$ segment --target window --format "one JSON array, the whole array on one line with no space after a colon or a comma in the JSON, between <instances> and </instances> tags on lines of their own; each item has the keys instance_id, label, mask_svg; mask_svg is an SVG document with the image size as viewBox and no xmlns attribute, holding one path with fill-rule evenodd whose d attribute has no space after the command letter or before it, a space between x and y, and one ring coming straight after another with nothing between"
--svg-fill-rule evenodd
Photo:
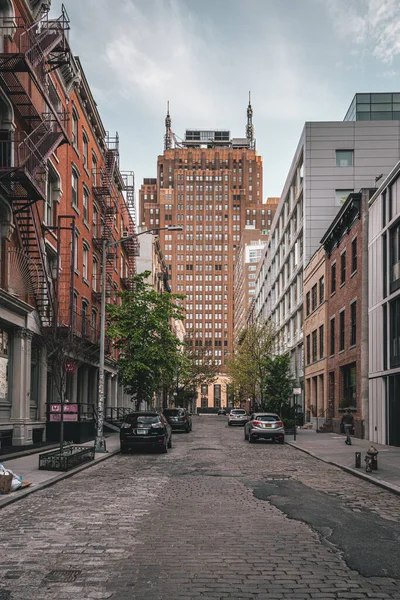
<instances>
[{"instance_id":1,"label":"window","mask_svg":"<svg viewBox=\"0 0 400 600\"><path fill-rule=\"evenodd\" d=\"M353 193L354 189L336 189L335 192L335 202L336 206L342 206L350 194Z\"/></svg>"},{"instance_id":2,"label":"window","mask_svg":"<svg viewBox=\"0 0 400 600\"><path fill-rule=\"evenodd\" d=\"M60 195L60 182L59 177L55 171L54 171L51 166L49 162L48 165L47 186L46 193L46 201L45 212L44 217L46 225L51 226L56 226L56 203Z\"/></svg>"},{"instance_id":3,"label":"window","mask_svg":"<svg viewBox=\"0 0 400 600\"><path fill-rule=\"evenodd\" d=\"M219 408L221 403L221 385L219 384L214 384L214 406L215 408ZM215 351L215 355L217 355L217 354Z\"/></svg>"},{"instance_id":4,"label":"window","mask_svg":"<svg viewBox=\"0 0 400 600\"><path fill-rule=\"evenodd\" d=\"M336 165L340 167L352 167L353 165L353 154L354 154L353 150L336 150Z\"/></svg>"},{"instance_id":5,"label":"window","mask_svg":"<svg viewBox=\"0 0 400 600\"><path fill-rule=\"evenodd\" d=\"M331 267L331 294L335 293L336 291L336 263L333 263Z\"/></svg>"},{"instance_id":6,"label":"window","mask_svg":"<svg viewBox=\"0 0 400 600\"><path fill-rule=\"evenodd\" d=\"M201 387L201 394L204 396L208 395L208 386L206 384L202 384Z\"/></svg>"},{"instance_id":7,"label":"window","mask_svg":"<svg viewBox=\"0 0 400 600\"><path fill-rule=\"evenodd\" d=\"M339 351L343 351L345 347L345 310L342 310L340 313L339 334Z\"/></svg>"},{"instance_id":8,"label":"window","mask_svg":"<svg viewBox=\"0 0 400 600\"><path fill-rule=\"evenodd\" d=\"M335 354L335 318L332 318L330 321L330 354L331 356Z\"/></svg>"},{"instance_id":9,"label":"window","mask_svg":"<svg viewBox=\"0 0 400 600\"><path fill-rule=\"evenodd\" d=\"M99 238L100 236L99 217L99 213L98 209L94 204L93 206L92 229L93 237L95 238Z\"/></svg>"},{"instance_id":10,"label":"window","mask_svg":"<svg viewBox=\"0 0 400 600\"><path fill-rule=\"evenodd\" d=\"M343 383L343 395L339 402L340 408L356 407L356 365L357 364L353 363L341 368L341 372Z\"/></svg>"},{"instance_id":11,"label":"window","mask_svg":"<svg viewBox=\"0 0 400 600\"><path fill-rule=\"evenodd\" d=\"M99 286L99 265L97 257L93 257L92 270L92 288L94 292L98 292L100 291Z\"/></svg>"},{"instance_id":12,"label":"window","mask_svg":"<svg viewBox=\"0 0 400 600\"><path fill-rule=\"evenodd\" d=\"M350 332L350 346L354 346L356 343L356 301L355 301L351 304L350 309L351 313Z\"/></svg>"},{"instance_id":13,"label":"window","mask_svg":"<svg viewBox=\"0 0 400 600\"><path fill-rule=\"evenodd\" d=\"M317 307L317 284L315 284L312 288L312 292L311 290L312 296L312 310L314 311Z\"/></svg>"},{"instance_id":14,"label":"window","mask_svg":"<svg viewBox=\"0 0 400 600\"><path fill-rule=\"evenodd\" d=\"M346 277L346 252L344 251L341 255L340 260L341 258L341 284L345 283Z\"/></svg>"},{"instance_id":15,"label":"window","mask_svg":"<svg viewBox=\"0 0 400 600\"><path fill-rule=\"evenodd\" d=\"M77 207L78 207L78 181L79 177L75 169L72 169L72 183L71 198L72 206Z\"/></svg>"},{"instance_id":16,"label":"window","mask_svg":"<svg viewBox=\"0 0 400 600\"><path fill-rule=\"evenodd\" d=\"M87 336L89 328L88 325L88 303L86 300L82 300L82 334L85 338Z\"/></svg>"},{"instance_id":17,"label":"window","mask_svg":"<svg viewBox=\"0 0 400 600\"><path fill-rule=\"evenodd\" d=\"M306 295L306 314L309 315L310 313L310 293L309 291Z\"/></svg>"},{"instance_id":18,"label":"window","mask_svg":"<svg viewBox=\"0 0 400 600\"><path fill-rule=\"evenodd\" d=\"M391 368L400 366L400 298L398 298L390 303L390 322L389 326L390 346L390 366Z\"/></svg>"},{"instance_id":19,"label":"window","mask_svg":"<svg viewBox=\"0 0 400 600\"><path fill-rule=\"evenodd\" d=\"M88 168L88 157L89 145L89 141L87 136L84 131L83 134L83 160L84 166L87 170Z\"/></svg>"},{"instance_id":20,"label":"window","mask_svg":"<svg viewBox=\"0 0 400 600\"><path fill-rule=\"evenodd\" d=\"M82 268L82 274L83 278L87 280L88 278L88 267L89 249L88 247L84 242L83 247Z\"/></svg>"},{"instance_id":21,"label":"window","mask_svg":"<svg viewBox=\"0 0 400 600\"><path fill-rule=\"evenodd\" d=\"M319 281L319 301L321 305L324 301L324 276L322 276Z\"/></svg>"},{"instance_id":22,"label":"window","mask_svg":"<svg viewBox=\"0 0 400 600\"><path fill-rule=\"evenodd\" d=\"M72 111L72 142L73 146L77 148L78 146L78 114L74 108Z\"/></svg>"},{"instance_id":23,"label":"window","mask_svg":"<svg viewBox=\"0 0 400 600\"><path fill-rule=\"evenodd\" d=\"M390 229L390 291L393 292L400 288L400 221L397 225Z\"/></svg>"},{"instance_id":24,"label":"window","mask_svg":"<svg viewBox=\"0 0 400 600\"><path fill-rule=\"evenodd\" d=\"M85 186L83 189L83 217L85 222L88 223L89 215L89 192L88 190Z\"/></svg>"},{"instance_id":25,"label":"window","mask_svg":"<svg viewBox=\"0 0 400 600\"><path fill-rule=\"evenodd\" d=\"M311 343L310 339L310 335L308 335L306 339L306 352L307 364L310 364L311 360L311 350L310 343Z\"/></svg>"},{"instance_id":26,"label":"window","mask_svg":"<svg viewBox=\"0 0 400 600\"><path fill-rule=\"evenodd\" d=\"M357 238L355 238L352 242L352 273L354 273L357 269Z\"/></svg>"},{"instance_id":27,"label":"window","mask_svg":"<svg viewBox=\"0 0 400 600\"><path fill-rule=\"evenodd\" d=\"M97 183L97 157L93 152L92 155L92 172L93 186L96 187Z\"/></svg>"},{"instance_id":28,"label":"window","mask_svg":"<svg viewBox=\"0 0 400 600\"><path fill-rule=\"evenodd\" d=\"M322 359L323 359L324 355L324 325L321 325L319 328L319 358Z\"/></svg>"},{"instance_id":29,"label":"window","mask_svg":"<svg viewBox=\"0 0 400 600\"><path fill-rule=\"evenodd\" d=\"M317 360L317 330L316 330L312 332L312 358L313 362L316 362Z\"/></svg>"}]
</instances>

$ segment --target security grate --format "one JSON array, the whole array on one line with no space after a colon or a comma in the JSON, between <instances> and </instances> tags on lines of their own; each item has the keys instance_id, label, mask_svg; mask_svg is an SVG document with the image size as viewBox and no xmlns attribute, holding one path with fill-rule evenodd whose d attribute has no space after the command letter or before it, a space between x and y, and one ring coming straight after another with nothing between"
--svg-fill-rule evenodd
<instances>
[{"instance_id":1,"label":"security grate","mask_svg":"<svg viewBox=\"0 0 400 600\"><path fill-rule=\"evenodd\" d=\"M81 572L80 570L53 570L47 574L44 581L46 582L61 583L66 583L76 581Z\"/></svg>"}]
</instances>

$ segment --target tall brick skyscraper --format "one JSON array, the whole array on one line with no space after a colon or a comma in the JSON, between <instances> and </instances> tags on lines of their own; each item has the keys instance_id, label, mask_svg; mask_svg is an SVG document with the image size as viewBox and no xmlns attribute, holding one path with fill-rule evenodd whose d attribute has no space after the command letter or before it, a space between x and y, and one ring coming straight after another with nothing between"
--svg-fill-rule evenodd
<instances>
[{"instance_id":1,"label":"tall brick skyscraper","mask_svg":"<svg viewBox=\"0 0 400 600\"><path fill-rule=\"evenodd\" d=\"M220 366L223 375L226 360L233 348L233 278L235 253L245 225L252 225L261 230L267 228L267 209L262 203L262 158L256 153L252 121L252 108L249 100L247 112L246 138L232 138L228 130L205 131L201 130L186 130L184 141L177 142L171 128L171 119L168 111L166 119L166 129L163 154L158 157L157 179L145 179L140 191L140 222L148 228L172 225L183 225L183 231L179 233L160 232L161 242L170 271L172 292L186 294L186 316L185 325L187 333L191 333L195 344L206 346L209 353ZM210 407L226 404L226 383L223 377L221 383L214 384L214 399L202 391L202 405Z\"/></svg>"}]
</instances>

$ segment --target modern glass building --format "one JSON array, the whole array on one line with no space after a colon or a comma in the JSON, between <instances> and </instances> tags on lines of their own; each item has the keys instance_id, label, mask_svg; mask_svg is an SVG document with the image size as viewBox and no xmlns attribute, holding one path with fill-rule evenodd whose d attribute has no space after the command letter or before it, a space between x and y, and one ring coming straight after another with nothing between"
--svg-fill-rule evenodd
<instances>
[{"instance_id":1,"label":"modern glass building","mask_svg":"<svg viewBox=\"0 0 400 600\"><path fill-rule=\"evenodd\" d=\"M400 93L357 93L354 97L352 102L343 121L362 121L395 120L400 120Z\"/></svg>"}]
</instances>

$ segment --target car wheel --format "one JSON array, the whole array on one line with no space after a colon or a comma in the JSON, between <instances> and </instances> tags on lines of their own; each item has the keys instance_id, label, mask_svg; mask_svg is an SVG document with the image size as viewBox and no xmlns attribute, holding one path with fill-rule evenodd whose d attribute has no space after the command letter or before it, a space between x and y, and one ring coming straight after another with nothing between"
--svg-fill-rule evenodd
<instances>
[{"instance_id":1,"label":"car wheel","mask_svg":"<svg viewBox=\"0 0 400 600\"><path fill-rule=\"evenodd\" d=\"M172 436L171 436L168 442L167 446L168 448L172 448Z\"/></svg>"},{"instance_id":2,"label":"car wheel","mask_svg":"<svg viewBox=\"0 0 400 600\"><path fill-rule=\"evenodd\" d=\"M279 440L279 444L284 444L284 438L280 438Z\"/></svg>"},{"instance_id":3,"label":"car wheel","mask_svg":"<svg viewBox=\"0 0 400 600\"><path fill-rule=\"evenodd\" d=\"M232 424L228 422L228 423L229 428Z\"/></svg>"},{"instance_id":4,"label":"car wheel","mask_svg":"<svg viewBox=\"0 0 400 600\"><path fill-rule=\"evenodd\" d=\"M246 429L244 432L244 438L247 442L249 436L248 435L247 433L246 435Z\"/></svg>"},{"instance_id":5,"label":"car wheel","mask_svg":"<svg viewBox=\"0 0 400 600\"><path fill-rule=\"evenodd\" d=\"M249 433L248 439L249 443L254 443L256 441L254 437L253 439Z\"/></svg>"},{"instance_id":6,"label":"car wheel","mask_svg":"<svg viewBox=\"0 0 400 600\"><path fill-rule=\"evenodd\" d=\"M124 447L126 446L121 446L120 450L121 454L127 454L129 449L130 448Z\"/></svg>"},{"instance_id":7,"label":"car wheel","mask_svg":"<svg viewBox=\"0 0 400 600\"><path fill-rule=\"evenodd\" d=\"M165 442L161 448L161 453L166 454L168 453L168 444L166 440Z\"/></svg>"},{"instance_id":8,"label":"car wheel","mask_svg":"<svg viewBox=\"0 0 400 600\"><path fill-rule=\"evenodd\" d=\"M185 432L185 433L189 433L190 431L190 427L186 427Z\"/></svg>"}]
</instances>

